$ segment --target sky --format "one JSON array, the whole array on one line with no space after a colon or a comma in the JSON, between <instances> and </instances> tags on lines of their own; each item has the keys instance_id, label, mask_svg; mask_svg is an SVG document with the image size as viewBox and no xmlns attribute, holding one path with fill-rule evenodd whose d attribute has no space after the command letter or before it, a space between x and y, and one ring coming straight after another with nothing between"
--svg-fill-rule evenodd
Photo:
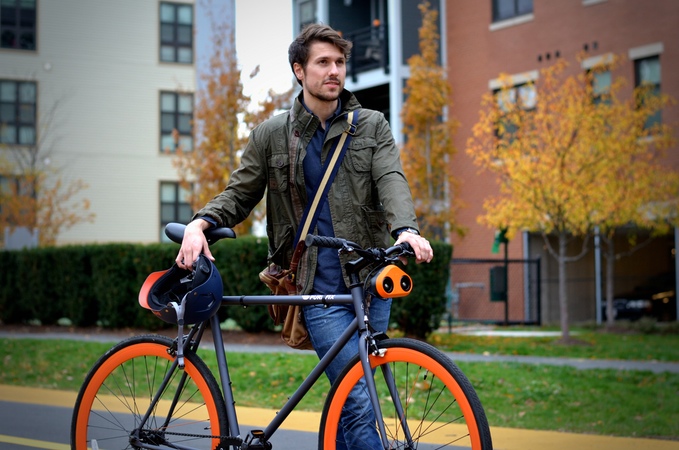
<instances>
[{"instance_id":1,"label":"sky","mask_svg":"<svg viewBox=\"0 0 679 450\"><path fill-rule=\"evenodd\" d=\"M287 60L287 49L293 38L292 27L292 2L288 0L235 0L236 16L236 46L239 62L242 72L242 80L244 87L244 93L252 97L253 101L260 101L264 99L269 89L279 92L286 92L292 85L292 73ZM248 77L255 68L260 65L260 71L253 80Z\"/></svg>"}]
</instances>

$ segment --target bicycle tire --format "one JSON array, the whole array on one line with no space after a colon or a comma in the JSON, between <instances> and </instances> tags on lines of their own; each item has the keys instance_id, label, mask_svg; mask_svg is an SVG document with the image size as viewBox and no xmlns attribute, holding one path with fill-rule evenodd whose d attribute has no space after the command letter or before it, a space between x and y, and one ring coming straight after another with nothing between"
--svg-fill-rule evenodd
<instances>
[{"instance_id":1,"label":"bicycle tire","mask_svg":"<svg viewBox=\"0 0 679 450\"><path fill-rule=\"evenodd\" d=\"M466 376L447 356L429 344L411 339L401 339L384 340L377 345L386 351L383 357L370 356L371 364L374 370L388 364L393 374L412 439L410 443L404 437L404 429L396 418L395 408L381 370L375 370L375 379L390 449L419 449L462 448L476 450L492 450L492 440L486 416L478 396ZM339 419L348 395L364 375L357 355L345 368L331 388L323 410L319 435L319 449L336 450L338 430L341 426Z\"/></svg>"},{"instance_id":2,"label":"bicycle tire","mask_svg":"<svg viewBox=\"0 0 679 450\"><path fill-rule=\"evenodd\" d=\"M129 338L114 346L96 362L86 377L75 403L71 428L71 447L75 450L84 450L92 448L136 448L130 442L131 433L139 427L141 420L175 358L170 350L174 341L163 336L147 335ZM170 383L163 393L141 433L147 443L165 445L169 442L179 442L201 449L216 448L220 440L217 436L228 433L228 429L223 398L215 378L202 360L194 352L185 352L185 370L178 369L174 371ZM163 425L173 397L183 374L188 375L167 427Z\"/></svg>"}]
</instances>

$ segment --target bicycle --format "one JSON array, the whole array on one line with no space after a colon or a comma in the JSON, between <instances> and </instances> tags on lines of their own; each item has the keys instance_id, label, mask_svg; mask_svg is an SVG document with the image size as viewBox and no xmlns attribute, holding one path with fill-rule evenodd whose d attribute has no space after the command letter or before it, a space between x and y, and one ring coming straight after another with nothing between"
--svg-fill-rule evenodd
<instances>
[{"instance_id":1,"label":"bicycle","mask_svg":"<svg viewBox=\"0 0 679 450\"><path fill-rule=\"evenodd\" d=\"M354 333L360 333L358 353L346 367L329 391L321 416L318 445L320 449L335 450L342 408L349 394L356 385L366 386L384 449L469 448L476 450L492 450L492 440L485 413L474 389L465 375L447 356L429 344L408 338L389 339L385 334L372 331L364 307L368 298L377 290L384 296L406 296L412 288L412 279L395 263L401 257L414 256L408 244L382 249L377 248L363 249L348 240L308 235L306 245L327 246L358 257L345 265L351 283L350 294L314 296L300 295L285 296L263 295L222 296L221 304L242 306L280 304L353 304L357 317L286 402L265 428L251 431L243 438L239 427L225 350L217 313L195 325L185 335L180 323L176 339L154 335L134 336L115 345L96 362L86 377L76 400L71 427L71 447L76 450L108 448L163 449L272 449L272 436L324 372L325 368ZM196 352L207 327L211 329L221 385ZM221 238L236 238L229 228L215 228L205 232L210 245ZM185 226L174 223L166 227L166 233L174 242L181 243ZM366 281L361 281L359 273L369 271Z\"/></svg>"}]
</instances>

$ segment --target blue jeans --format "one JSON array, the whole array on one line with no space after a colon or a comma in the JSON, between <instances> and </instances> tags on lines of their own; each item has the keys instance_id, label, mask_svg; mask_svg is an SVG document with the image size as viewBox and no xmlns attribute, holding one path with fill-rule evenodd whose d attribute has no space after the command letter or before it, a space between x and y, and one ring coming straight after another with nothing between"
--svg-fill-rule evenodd
<instances>
[{"instance_id":1,"label":"blue jeans","mask_svg":"<svg viewBox=\"0 0 679 450\"><path fill-rule=\"evenodd\" d=\"M337 438L337 449L363 450L376 449L381 449L382 445L376 430L376 423L367 392L362 386L357 385L347 401L343 411ZM352 305L337 305L326 307L319 305L307 305L303 309L305 321L315 350L320 358L324 356L355 317ZM355 334L326 370L326 374L331 384L334 383L346 364L357 354L358 342L358 335ZM386 331L388 326L391 304L391 299L385 300L373 298L370 306L369 315L371 326L377 331Z\"/></svg>"}]
</instances>

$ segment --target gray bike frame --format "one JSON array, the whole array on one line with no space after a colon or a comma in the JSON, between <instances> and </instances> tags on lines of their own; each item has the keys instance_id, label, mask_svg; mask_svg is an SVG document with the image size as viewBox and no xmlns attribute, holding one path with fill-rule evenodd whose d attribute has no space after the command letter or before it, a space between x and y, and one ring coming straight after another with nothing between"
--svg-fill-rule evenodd
<instances>
[{"instance_id":1,"label":"gray bike frame","mask_svg":"<svg viewBox=\"0 0 679 450\"><path fill-rule=\"evenodd\" d=\"M264 430L251 432L249 437L259 439L259 442L267 442L323 374L326 369L354 334L358 332L359 338L358 354L361 362L371 403L376 417L384 448L388 448L388 443L374 378L369 359L369 339L368 326L369 320L363 306L363 286L356 286L351 289L352 294L334 295L297 295L283 296L265 295L223 296L222 305L237 306L268 305L329 305L353 304L356 317L281 408ZM241 438L226 355L223 338L221 333L218 315L214 314L209 320L221 384L225 402L230 437ZM389 367L381 366L384 375L406 436L410 442L410 433L405 422L404 412L395 388L395 384ZM168 381L172 372L177 369L178 364L176 360L166 377ZM188 338L184 343L184 349L188 350L194 343ZM148 412L142 420L142 424L146 422L156 400L155 398ZM147 448L158 448L153 445Z\"/></svg>"},{"instance_id":2,"label":"gray bike frame","mask_svg":"<svg viewBox=\"0 0 679 450\"><path fill-rule=\"evenodd\" d=\"M368 355L368 316L363 309L363 288L359 286L352 289L352 294L336 295L295 295L285 296L263 295L241 296L223 296L223 304L244 306L259 305L326 305L353 304L357 316L290 397L263 431L261 439L268 440L286 419L316 382L323 374L325 370L355 333L359 333L359 344L358 353L362 364L371 402L377 419L384 447L388 445L380 407ZM236 415L235 404L222 336L219 326L219 320L216 314L210 320L213 340L217 357L218 368L226 405L226 411L230 434L236 437L240 437L240 431Z\"/></svg>"},{"instance_id":3,"label":"gray bike frame","mask_svg":"<svg viewBox=\"0 0 679 450\"><path fill-rule=\"evenodd\" d=\"M223 296L222 304L233 306L272 305L329 305L353 304L356 317L287 401L264 430L256 436L259 441L267 442L284 421L323 374L325 370L357 331L359 338L358 353L371 402L384 448L389 447L372 369L369 359L369 342L371 335L368 331L369 318L364 308L364 294L363 285L356 283L350 289L351 294L335 295L288 295L284 296L264 295ZM224 345L219 322L218 315L214 314L209 320L225 403L230 436L241 438ZM390 368L383 364L381 368L405 436L412 448L412 438L405 420L405 416ZM167 224L165 233L174 241L180 243L184 232L184 224ZM172 371L176 370L179 361L175 360L162 386L141 423L145 424L153 407L169 379ZM215 241L225 237L236 237L224 231L224 235L215 233ZM182 348L188 350L192 344L188 338ZM256 437L251 431L250 437ZM232 234L231 229L224 229ZM146 448L158 448L153 446Z\"/></svg>"}]
</instances>

